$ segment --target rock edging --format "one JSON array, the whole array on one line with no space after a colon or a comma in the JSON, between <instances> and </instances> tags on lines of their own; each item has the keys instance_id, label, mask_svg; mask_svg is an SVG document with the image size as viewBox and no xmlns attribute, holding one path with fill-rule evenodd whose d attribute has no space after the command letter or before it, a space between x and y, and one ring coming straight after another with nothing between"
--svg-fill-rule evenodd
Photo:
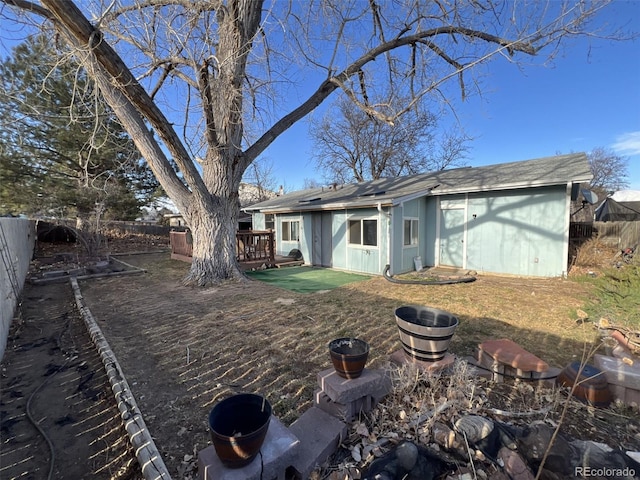
<instances>
[{"instance_id":1,"label":"rock edging","mask_svg":"<svg viewBox=\"0 0 640 480\"><path fill-rule=\"evenodd\" d=\"M148 430L129 386L123 375L118 361L91 312L85 303L76 277L72 277L70 281L79 311L84 321L90 336L100 356L107 374L123 422L141 468L145 480L172 480L168 470Z\"/></svg>"}]
</instances>

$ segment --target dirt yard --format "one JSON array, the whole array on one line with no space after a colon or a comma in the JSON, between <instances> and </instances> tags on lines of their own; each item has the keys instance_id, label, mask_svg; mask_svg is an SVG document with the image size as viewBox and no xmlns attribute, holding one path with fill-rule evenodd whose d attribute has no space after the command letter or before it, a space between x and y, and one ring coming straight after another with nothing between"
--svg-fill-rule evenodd
<instances>
[{"instance_id":1,"label":"dirt yard","mask_svg":"<svg viewBox=\"0 0 640 480\"><path fill-rule=\"evenodd\" d=\"M393 312L399 306L409 304L427 305L447 310L459 316L461 322L449 349L459 356L472 354L478 343L489 338L511 338L552 365L561 367L581 357L584 347L594 339L595 331L591 325L576 323L576 309L582 306L589 293L586 286L569 280L553 279L525 279L482 276L474 283L440 286L398 285L379 277L341 287L324 293L297 294L255 281L204 289L185 288L180 282L188 270L188 264L170 260L168 253L119 257L128 263L148 269L145 275L83 281L80 286L85 299L117 356L156 443L174 479L193 478L196 453L210 443L206 416L215 403L233 393L254 392L266 395L280 419L288 425L311 406L318 371L331 367L326 344L335 337L358 336L371 344L369 367L382 366L390 353L400 348ZM617 445L640 447L640 439L633 428L628 432L619 429L592 435L594 439L604 435ZM38 293L34 292L30 301L37 301ZM586 425L586 431L596 430Z\"/></svg>"},{"instance_id":2,"label":"dirt yard","mask_svg":"<svg viewBox=\"0 0 640 480\"><path fill-rule=\"evenodd\" d=\"M14 320L1 366L0 385L1 394L0 407L1 424L0 479L26 478L46 478L50 471L53 479L142 479L139 468L123 426L101 361L77 310L70 286L65 283L43 286L26 286L18 316ZM41 431L36 430L35 421Z\"/></svg>"}]
</instances>

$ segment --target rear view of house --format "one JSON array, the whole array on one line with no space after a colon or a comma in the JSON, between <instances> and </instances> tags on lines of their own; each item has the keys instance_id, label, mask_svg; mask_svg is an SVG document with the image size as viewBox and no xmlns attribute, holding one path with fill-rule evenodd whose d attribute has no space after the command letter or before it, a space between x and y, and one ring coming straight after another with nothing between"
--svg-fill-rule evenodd
<instances>
[{"instance_id":1,"label":"rear view of house","mask_svg":"<svg viewBox=\"0 0 640 480\"><path fill-rule=\"evenodd\" d=\"M461 168L410 176L292 192L251 206L245 210L253 214L253 228L263 229L273 225L276 231L276 249L278 254L286 254L295 248L301 252L307 264L371 274L381 274L387 264L392 275L414 270L414 257L420 257L424 266L452 266L489 273L550 277L567 274L571 198L576 196L579 184L589 182L591 175L586 155L581 153L489 166Z\"/></svg>"}]
</instances>

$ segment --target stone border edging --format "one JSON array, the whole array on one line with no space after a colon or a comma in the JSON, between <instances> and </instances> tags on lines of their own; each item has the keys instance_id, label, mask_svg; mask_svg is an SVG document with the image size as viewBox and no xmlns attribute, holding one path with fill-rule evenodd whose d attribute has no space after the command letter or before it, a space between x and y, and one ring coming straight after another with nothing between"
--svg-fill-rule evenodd
<instances>
[{"instance_id":1,"label":"stone border edging","mask_svg":"<svg viewBox=\"0 0 640 480\"><path fill-rule=\"evenodd\" d=\"M145 423L128 384L122 373L120 366L113 352L96 321L83 299L77 279L73 276L70 281L79 311L82 316L91 338L101 358L114 394L115 399L131 443L134 448L137 459L141 467L145 480L171 480L171 477Z\"/></svg>"},{"instance_id":2,"label":"stone border edging","mask_svg":"<svg viewBox=\"0 0 640 480\"><path fill-rule=\"evenodd\" d=\"M63 276L30 280L30 283L34 285L43 285L55 283L64 283L68 280L75 278L79 280L85 280L101 278L134 275L138 275L146 273L146 270L135 269L137 270L129 270L118 272L109 272L76 276L74 275L63 275Z\"/></svg>"}]
</instances>

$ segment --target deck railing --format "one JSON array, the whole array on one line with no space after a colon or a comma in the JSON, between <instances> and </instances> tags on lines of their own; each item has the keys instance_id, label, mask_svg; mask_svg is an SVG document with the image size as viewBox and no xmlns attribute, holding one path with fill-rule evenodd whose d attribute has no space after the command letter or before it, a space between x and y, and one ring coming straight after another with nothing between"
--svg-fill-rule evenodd
<instances>
[{"instance_id":1,"label":"deck railing","mask_svg":"<svg viewBox=\"0 0 640 480\"><path fill-rule=\"evenodd\" d=\"M264 260L265 262L274 263L275 259L275 253L274 234L273 230L258 231L254 230L246 230L236 232L236 247L237 257L240 262L244 262Z\"/></svg>"},{"instance_id":2,"label":"deck railing","mask_svg":"<svg viewBox=\"0 0 640 480\"><path fill-rule=\"evenodd\" d=\"M275 249L274 234L273 230L258 231L254 230L247 230L236 232L236 253L238 261L243 262L250 262L263 260L267 263L275 263ZM171 258L191 262L192 256L192 237L189 231L186 232L170 231L171 254Z\"/></svg>"}]
</instances>

